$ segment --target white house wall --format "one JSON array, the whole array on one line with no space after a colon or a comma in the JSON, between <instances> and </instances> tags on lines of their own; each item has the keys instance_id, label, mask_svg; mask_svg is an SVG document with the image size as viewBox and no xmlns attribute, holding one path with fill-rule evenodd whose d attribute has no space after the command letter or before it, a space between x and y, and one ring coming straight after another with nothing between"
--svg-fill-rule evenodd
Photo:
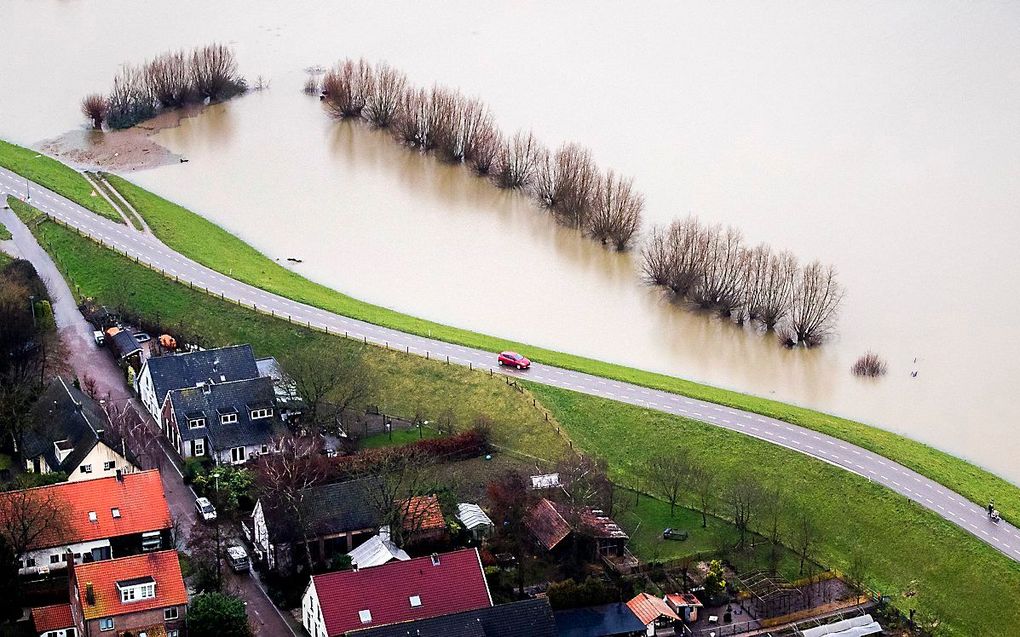
<instances>
[{"instance_id":1,"label":"white house wall","mask_svg":"<svg viewBox=\"0 0 1020 637\"><path fill-rule=\"evenodd\" d=\"M69 472L68 481L74 482L114 476L119 469L124 474L133 472L137 469L122 456L104 443L99 442L79 465ZM92 473L82 473L80 468L87 465L91 465ZM105 463L114 463L110 469L104 470Z\"/></svg>"},{"instance_id":2,"label":"white house wall","mask_svg":"<svg viewBox=\"0 0 1020 637\"><path fill-rule=\"evenodd\" d=\"M62 562L51 564L51 555L63 556L69 551L75 554L83 555L97 548L111 548L110 540L104 539L55 547L28 552L24 559L35 559L35 567L27 567L19 569L19 575L35 575L65 568ZM75 564L82 564L80 557L75 560Z\"/></svg>"},{"instance_id":3,"label":"white house wall","mask_svg":"<svg viewBox=\"0 0 1020 637\"><path fill-rule=\"evenodd\" d=\"M314 581L310 581L302 599L302 625L311 637L328 637L326 630L322 611L314 585Z\"/></svg>"}]
</instances>

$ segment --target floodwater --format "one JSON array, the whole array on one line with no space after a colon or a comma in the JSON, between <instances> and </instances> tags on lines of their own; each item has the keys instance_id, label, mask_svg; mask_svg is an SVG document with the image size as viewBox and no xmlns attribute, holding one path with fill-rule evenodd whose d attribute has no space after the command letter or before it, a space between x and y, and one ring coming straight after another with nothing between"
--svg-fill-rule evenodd
<instances>
[{"instance_id":1,"label":"floodwater","mask_svg":"<svg viewBox=\"0 0 1020 637\"><path fill-rule=\"evenodd\" d=\"M1020 228L1020 4L1007 2L715 3L344 3L319 1L290 6L247 2L104 3L0 0L0 136L31 146L84 125L76 104L86 92L107 89L120 62L138 62L164 50L219 41L234 46L245 75L270 80L270 89L221 105L151 138L191 161L130 174L131 179L218 222L274 258L301 257L300 273L355 297L448 324L804 405L894 430L974 461L1020 485L1020 439L1012 397L1020 377L1020 342L1011 323L1020 313L1020 262L1014 245ZM837 339L817 351L784 350L773 338L677 307L657 291L641 285L634 257L612 253L558 226L521 196L497 191L465 171L418 156L366 127L330 121L315 98L301 94L305 67L331 64L343 55L389 61L420 84L444 83L487 100L505 130L528 126L551 147L567 139L589 145L600 164L633 176L646 197L648 223L694 212L707 221L736 224L748 238L836 264L848 290ZM847 369L868 348L889 360L889 375L877 381L855 379Z\"/></svg>"}]
</instances>

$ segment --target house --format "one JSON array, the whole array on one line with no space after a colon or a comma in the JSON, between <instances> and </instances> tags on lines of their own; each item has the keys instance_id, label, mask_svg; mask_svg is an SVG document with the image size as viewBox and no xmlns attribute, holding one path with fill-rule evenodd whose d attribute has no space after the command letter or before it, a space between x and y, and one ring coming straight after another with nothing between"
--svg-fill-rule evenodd
<instances>
[{"instance_id":1,"label":"house","mask_svg":"<svg viewBox=\"0 0 1020 637\"><path fill-rule=\"evenodd\" d=\"M300 493L296 507L273 502L265 497L259 499L252 513L252 539L256 554L270 569L288 572L309 555L313 562L326 564L335 555L347 553L366 541L377 532L382 517L376 498L378 491L376 478L362 478L355 480L307 488Z\"/></svg>"},{"instance_id":2,"label":"house","mask_svg":"<svg viewBox=\"0 0 1020 637\"><path fill-rule=\"evenodd\" d=\"M164 549L172 546L171 535L172 520L158 471L152 470L85 481L69 482L23 490L0 493L0 528L9 529L8 520L26 520L34 527L33 536L25 554L19 556L19 573L23 575L41 574L66 567L67 554L72 555L75 563L80 564ZM44 523L39 517L40 512L48 517Z\"/></svg>"},{"instance_id":3,"label":"house","mask_svg":"<svg viewBox=\"0 0 1020 637\"><path fill-rule=\"evenodd\" d=\"M260 376L272 378L276 397L276 401L281 413L281 417L286 421L300 414L304 407L304 403L298 391L297 384L283 369L275 357L268 357L256 359L256 365Z\"/></svg>"},{"instance_id":4,"label":"house","mask_svg":"<svg viewBox=\"0 0 1020 637\"><path fill-rule=\"evenodd\" d=\"M697 622L699 609L703 608L703 605L694 594L688 593L670 593L665 596L665 601L669 607L681 617L685 622L692 623Z\"/></svg>"},{"instance_id":5,"label":"house","mask_svg":"<svg viewBox=\"0 0 1020 637\"><path fill-rule=\"evenodd\" d=\"M79 634L85 637L98 637L102 635L142 635L179 637L185 626L188 598L177 553L174 549L75 566L70 569L71 614Z\"/></svg>"},{"instance_id":6,"label":"house","mask_svg":"<svg viewBox=\"0 0 1020 637\"><path fill-rule=\"evenodd\" d=\"M313 575L302 599L302 624L312 637L338 637L348 635L355 630L423 619L491 607L492 601L477 549L463 549L458 551L390 563L372 568Z\"/></svg>"},{"instance_id":7,"label":"house","mask_svg":"<svg viewBox=\"0 0 1020 637\"><path fill-rule=\"evenodd\" d=\"M168 393L173 390L195 387L207 384L252 379L261 375L251 347L246 344L149 358L144 363L135 381L135 390L146 409L156 422L161 422L161 411Z\"/></svg>"},{"instance_id":8,"label":"house","mask_svg":"<svg viewBox=\"0 0 1020 637\"><path fill-rule=\"evenodd\" d=\"M407 553L395 545L389 538L388 528L383 534L383 529L380 529L380 534L371 537L361 545L346 554L351 558L352 565L356 568L367 568L384 564L394 561L406 561L411 559Z\"/></svg>"},{"instance_id":9,"label":"house","mask_svg":"<svg viewBox=\"0 0 1020 637\"><path fill-rule=\"evenodd\" d=\"M448 538L447 526L437 495L428 496L414 496L403 502L403 536L406 544L424 544L445 542Z\"/></svg>"},{"instance_id":10,"label":"house","mask_svg":"<svg viewBox=\"0 0 1020 637\"><path fill-rule=\"evenodd\" d=\"M142 361L142 350L141 346L135 338L129 331L117 327L113 327L106 330L106 342L119 363L126 366L131 366L136 369L140 368Z\"/></svg>"},{"instance_id":11,"label":"house","mask_svg":"<svg viewBox=\"0 0 1020 637\"><path fill-rule=\"evenodd\" d=\"M641 593L627 602L627 606L644 625L646 630L645 634L649 637L655 637L657 628L668 628L674 626L681 621L680 616L664 600L646 593Z\"/></svg>"},{"instance_id":12,"label":"house","mask_svg":"<svg viewBox=\"0 0 1020 637\"><path fill-rule=\"evenodd\" d=\"M348 632L349 637L557 637L557 630L553 614L547 599L530 599L431 618Z\"/></svg>"},{"instance_id":13,"label":"house","mask_svg":"<svg viewBox=\"0 0 1020 637\"><path fill-rule=\"evenodd\" d=\"M287 431L277 411L273 384L271 378L259 377L251 379L203 384L202 386L171 390L165 398L161 421L164 431L171 443L184 458L210 456L218 463L241 464L275 449L275 441Z\"/></svg>"},{"instance_id":14,"label":"house","mask_svg":"<svg viewBox=\"0 0 1020 637\"><path fill-rule=\"evenodd\" d=\"M466 530L475 541L480 542L492 533L494 526L492 521L477 504L469 503L459 503L457 517Z\"/></svg>"},{"instance_id":15,"label":"house","mask_svg":"<svg viewBox=\"0 0 1020 637\"><path fill-rule=\"evenodd\" d=\"M41 637L75 637L76 630L71 610L71 605L66 603L47 606L31 609L31 618L34 628L34 632Z\"/></svg>"},{"instance_id":16,"label":"house","mask_svg":"<svg viewBox=\"0 0 1020 637\"><path fill-rule=\"evenodd\" d=\"M636 637L646 634L646 627L627 605L622 603L612 603L599 606L558 611L554 613L559 637Z\"/></svg>"},{"instance_id":17,"label":"house","mask_svg":"<svg viewBox=\"0 0 1020 637\"><path fill-rule=\"evenodd\" d=\"M610 557L619 557L625 554L626 544L629 538L623 530L600 510L587 507L574 508L543 498L530 509L524 523L540 545L546 550L552 552L569 541L578 542L585 546L593 558Z\"/></svg>"},{"instance_id":18,"label":"house","mask_svg":"<svg viewBox=\"0 0 1020 637\"><path fill-rule=\"evenodd\" d=\"M136 468L129 458L123 439L112 430L105 412L99 404L63 378L59 377L47 387L30 412L29 425L24 432L21 452L27 471L44 474L59 472L65 473L70 481L74 481L113 476L119 471L123 474L134 472Z\"/></svg>"}]
</instances>

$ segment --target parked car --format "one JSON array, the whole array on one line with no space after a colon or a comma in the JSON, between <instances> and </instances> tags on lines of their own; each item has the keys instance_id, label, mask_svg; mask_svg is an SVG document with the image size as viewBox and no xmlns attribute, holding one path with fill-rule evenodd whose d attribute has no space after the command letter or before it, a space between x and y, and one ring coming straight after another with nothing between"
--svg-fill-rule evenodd
<instances>
[{"instance_id":1,"label":"parked car","mask_svg":"<svg viewBox=\"0 0 1020 637\"><path fill-rule=\"evenodd\" d=\"M134 334L134 337L138 343L143 343L147 342L151 340L151 336L146 333L142 332L138 332Z\"/></svg>"},{"instance_id":2,"label":"parked car","mask_svg":"<svg viewBox=\"0 0 1020 637\"><path fill-rule=\"evenodd\" d=\"M98 330L93 332L94 341L97 346L103 346L105 342L105 336L103 332Z\"/></svg>"},{"instance_id":3,"label":"parked car","mask_svg":"<svg viewBox=\"0 0 1020 637\"><path fill-rule=\"evenodd\" d=\"M515 352L509 351L503 351L498 356L498 364L502 366L507 366L514 367L518 369L526 369L530 367L531 361L527 358Z\"/></svg>"},{"instance_id":4,"label":"parked car","mask_svg":"<svg viewBox=\"0 0 1020 637\"><path fill-rule=\"evenodd\" d=\"M232 570L236 572L248 572L250 569L250 560L244 548L240 546L235 545L227 548L227 561Z\"/></svg>"},{"instance_id":5,"label":"parked car","mask_svg":"<svg viewBox=\"0 0 1020 637\"><path fill-rule=\"evenodd\" d=\"M207 497L198 497L195 502L196 509L200 517L205 521L212 521L217 519L217 514L216 510Z\"/></svg>"}]
</instances>

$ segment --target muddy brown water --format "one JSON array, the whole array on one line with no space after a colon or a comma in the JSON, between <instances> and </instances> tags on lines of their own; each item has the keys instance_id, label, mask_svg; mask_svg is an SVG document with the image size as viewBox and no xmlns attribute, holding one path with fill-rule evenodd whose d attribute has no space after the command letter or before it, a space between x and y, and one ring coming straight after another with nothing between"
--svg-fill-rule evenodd
<instances>
[{"instance_id":1,"label":"muddy brown water","mask_svg":"<svg viewBox=\"0 0 1020 637\"><path fill-rule=\"evenodd\" d=\"M246 75L268 78L270 89L211 109L148 138L191 161L129 174L133 180L216 221L275 259L301 258L300 273L355 297L440 322L817 408L900 432L976 462L1020 484L1020 449L1014 395L1020 375L1020 341L1014 332L1020 264L1014 245L1020 224L1020 5L1013 3L875 3L835 6L807 3L515 4L449 3L439 11L418 3L302 3L300 10L249 2L149 4L4 0L0 4L5 53L0 58L0 136L33 146L84 126L77 104L83 93L107 89L118 64L217 40L234 46ZM836 264L849 291L836 340L813 352L783 350L769 337L679 308L640 282L634 258L606 250L556 225L524 199L494 190L465 172L410 153L365 127L331 122L301 89L308 65L327 65L346 55L388 60L420 84L445 83L488 100L505 130L526 125L551 146L568 139L587 144L601 164L634 176L647 199L650 224L693 212L710 221L737 224L751 242L763 241ZM877 381L854 379L847 369L868 348L889 359L889 376Z\"/></svg>"}]
</instances>

